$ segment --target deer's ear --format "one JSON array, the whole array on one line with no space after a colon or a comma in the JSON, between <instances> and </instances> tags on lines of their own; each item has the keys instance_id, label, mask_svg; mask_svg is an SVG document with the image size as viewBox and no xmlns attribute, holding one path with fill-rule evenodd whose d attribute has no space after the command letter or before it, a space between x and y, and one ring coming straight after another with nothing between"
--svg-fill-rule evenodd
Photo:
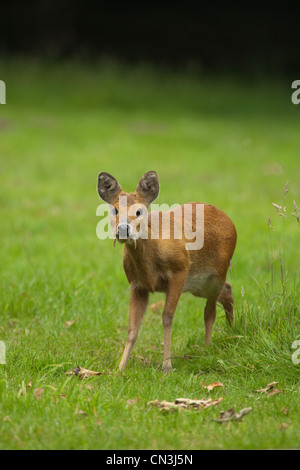
<instances>
[{"instance_id":1,"label":"deer's ear","mask_svg":"<svg viewBox=\"0 0 300 470\"><path fill-rule=\"evenodd\" d=\"M159 193L159 185L158 176L156 172L154 171L150 171L146 173L145 173L138 183L136 190L142 197L145 203L148 205L156 199Z\"/></svg>"},{"instance_id":2,"label":"deer's ear","mask_svg":"<svg viewBox=\"0 0 300 470\"><path fill-rule=\"evenodd\" d=\"M115 178L111 175L105 172L101 172L98 177L98 191L100 198L112 205L117 195L122 189L121 187Z\"/></svg>"}]
</instances>

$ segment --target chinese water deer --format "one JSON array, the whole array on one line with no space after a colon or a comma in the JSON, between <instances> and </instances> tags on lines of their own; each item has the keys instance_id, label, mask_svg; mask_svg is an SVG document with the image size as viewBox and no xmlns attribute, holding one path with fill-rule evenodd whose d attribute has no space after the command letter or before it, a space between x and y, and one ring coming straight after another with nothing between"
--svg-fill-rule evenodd
<instances>
[{"instance_id":1,"label":"chinese water deer","mask_svg":"<svg viewBox=\"0 0 300 470\"><path fill-rule=\"evenodd\" d=\"M204 311L205 333L205 343L209 344L216 315L216 305L219 301L224 307L227 322L231 324L233 320L233 298L231 285L226 282L226 275L236 244L236 232L234 224L227 215L213 205L192 202L166 212L153 211L148 214L148 207L157 198L159 191L158 174L154 171L149 171L140 180L134 193L125 193L115 178L106 172L100 172L98 179L98 191L101 198L111 205L111 225L114 238L124 245L123 265L130 287L129 314L129 325L127 341L119 366L121 370L125 368L138 335L139 330L148 302L149 293L164 292L166 297L162 318L164 330L164 352L162 370L166 372L172 371L170 345L171 347L171 328L178 301L183 292L190 292L194 295L208 299ZM198 236L198 244L191 241ZM168 223L163 222L168 215Z\"/></svg>"}]
</instances>

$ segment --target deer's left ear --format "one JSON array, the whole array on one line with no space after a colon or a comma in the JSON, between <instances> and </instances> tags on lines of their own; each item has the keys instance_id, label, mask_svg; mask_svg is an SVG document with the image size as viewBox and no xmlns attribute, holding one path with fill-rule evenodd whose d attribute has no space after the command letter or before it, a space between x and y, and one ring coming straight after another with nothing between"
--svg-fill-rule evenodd
<instances>
[{"instance_id":1,"label":"deer's left ear","mask_svg":"<svg viewBox=\"0 0 300 470\"><path fill-rule=\"evenodd\" d=\"M159 185L158 176L156 172L154 171L150 171L146 173L145 173L138 183L136 190L142 197L144 201L147 205L150 205L157 197L159 193Z\"/></svg>"}]
</instances>

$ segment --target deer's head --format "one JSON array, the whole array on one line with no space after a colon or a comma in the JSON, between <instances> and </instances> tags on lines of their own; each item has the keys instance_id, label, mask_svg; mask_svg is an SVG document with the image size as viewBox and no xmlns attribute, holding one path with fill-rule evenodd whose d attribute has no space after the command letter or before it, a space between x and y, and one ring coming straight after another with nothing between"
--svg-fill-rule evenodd
<instances>
[{"instance_id":1,"label":"deer's head","mask_svg":"<svg viewBox=\"0 0 300 470\"><path fill-rule=\"evenodd\" d=\"M148 223L148 206L157 198L159 191L159 185L158 176L155 171L149 171L143 175L138 184L135 192L131 193L125 193L116 179L111 175L105 172L101 172L98 177L98 191L100 198L109 204L111 209L111 215L110 219L113 235L121 243L126 243L130 244L141 238L147 229Z\"/></svg>"}]
</instances>

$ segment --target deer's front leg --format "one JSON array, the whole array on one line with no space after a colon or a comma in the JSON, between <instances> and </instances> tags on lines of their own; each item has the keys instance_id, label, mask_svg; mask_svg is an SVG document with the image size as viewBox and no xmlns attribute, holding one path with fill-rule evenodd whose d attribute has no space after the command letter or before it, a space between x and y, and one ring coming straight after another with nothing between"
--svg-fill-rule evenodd
<instances>
[{"instance_id":1,"label":"deer's front leg","mask_svg":"<svg viewBox=\"0 0 300 470\"><path fill-rule=\"evenodd\" d=\"M166 302L164 307L163 316L164 338L164 355L162 369L163 373L172 372L171 355L171 332L173 320L176 308L185 283L186 277L187 272L182 272L173 274L173 276L169 281L166 298Z\"/></svg>"},{"instance_id":2,"label":"deer's front leg","mask_svg":"<svg viewBox=\"0 0 300 470\"><path fill-rule=\"evenodd\" d=\"M132 349L138 336L139 329L148 303L148 292L131 288L130 298L129 305L129 322L128 335L125 347L119 366L119 370L124 370L126 366Z\"/></svg>"}]
</instances>

